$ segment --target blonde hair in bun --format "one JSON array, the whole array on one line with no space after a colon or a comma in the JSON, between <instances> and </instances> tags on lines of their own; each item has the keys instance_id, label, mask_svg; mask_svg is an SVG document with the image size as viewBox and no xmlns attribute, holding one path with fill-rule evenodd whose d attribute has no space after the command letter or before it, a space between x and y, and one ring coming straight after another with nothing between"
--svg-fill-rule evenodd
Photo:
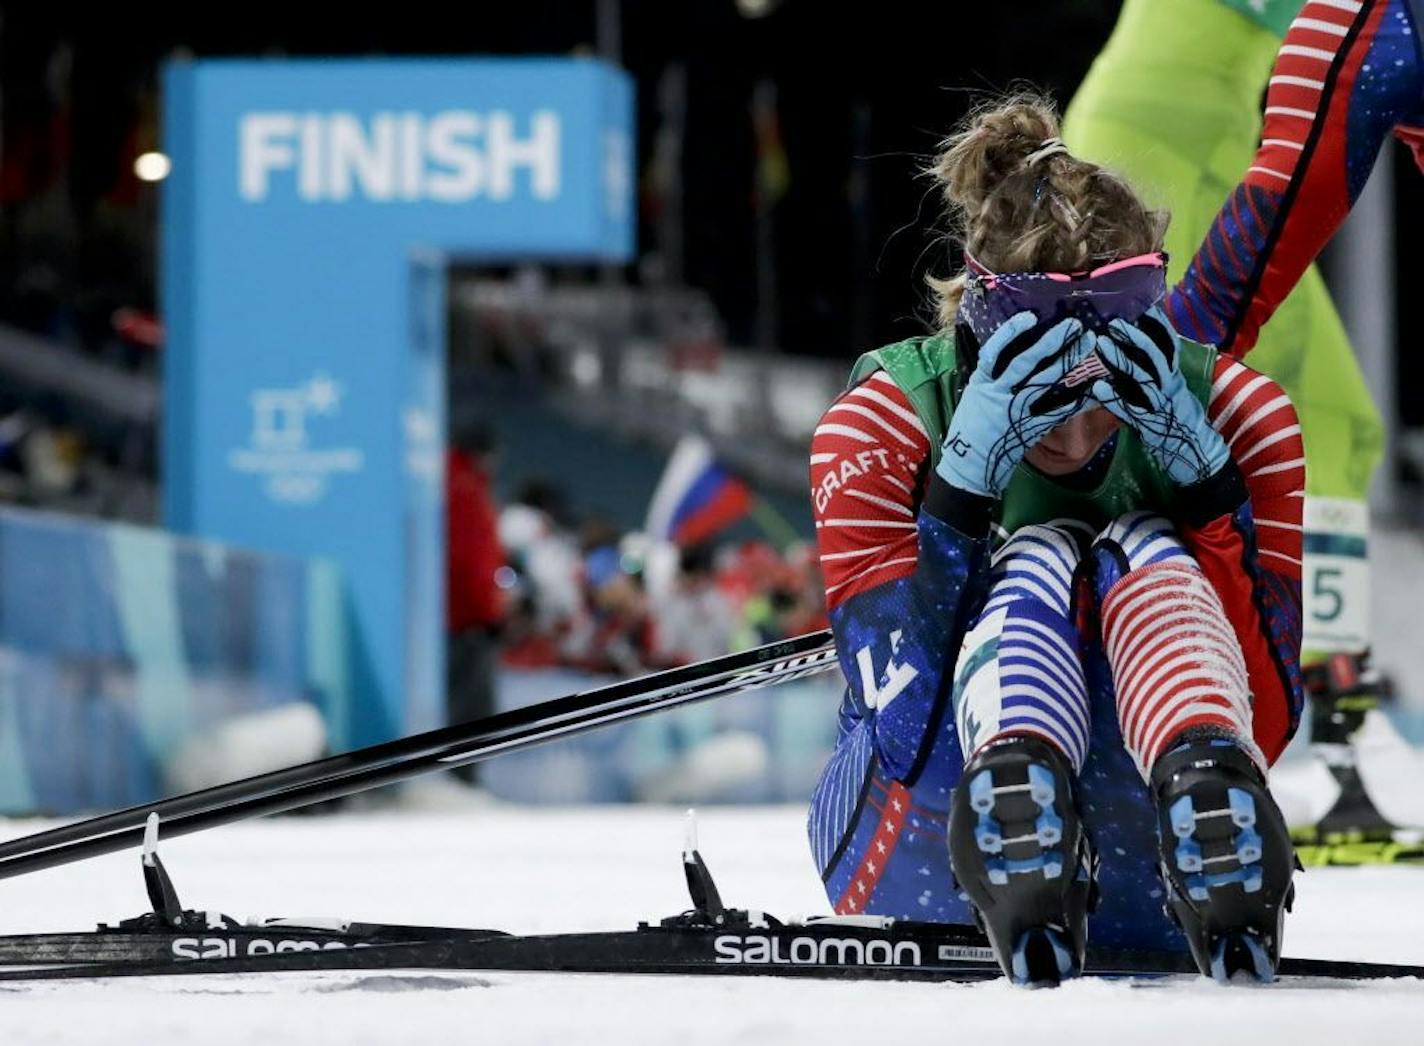
<instances>
[{"instance_id":1,"label":"blonde hair in bun","mask_svg":"<svg viewBox=\"0 0 1424 1046\"><path fill-rule=\"evenodd\" d=\"M1020 92L978 107L942 145L927 173L937 181L948 211L952 237L992 271L1082 271L1110 261L1161 249L1169 217L1166 211L1149 208L1123 178L1109 169L1074 157L1059 138L1059 120L1054 104L1039 94ZM929 277L941 327L953 326L964 284L963 274L948 278Z\"/></svg>"}]
</instances>

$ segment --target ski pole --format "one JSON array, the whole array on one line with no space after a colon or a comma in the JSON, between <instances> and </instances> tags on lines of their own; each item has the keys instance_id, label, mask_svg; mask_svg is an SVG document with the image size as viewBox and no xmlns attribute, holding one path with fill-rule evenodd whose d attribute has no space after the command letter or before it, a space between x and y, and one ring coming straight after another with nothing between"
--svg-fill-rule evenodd
<instances>
[{"instance_id":1,"label":"ski pole","mask_svg":"<svg viewBox=\"0 0 1424 1046\"><path fill-rule=\"evenodd\" d=\"M124 849L142 842L144 823L151 812L159 815L163 837L170 838L261 815L286 811L399 781L426 772L451 768L662 710L830 670L837 663L828 630L489 716L466 724L447 727L81 821L0 844L0 879Z\"/></svg>"}]
</instances>

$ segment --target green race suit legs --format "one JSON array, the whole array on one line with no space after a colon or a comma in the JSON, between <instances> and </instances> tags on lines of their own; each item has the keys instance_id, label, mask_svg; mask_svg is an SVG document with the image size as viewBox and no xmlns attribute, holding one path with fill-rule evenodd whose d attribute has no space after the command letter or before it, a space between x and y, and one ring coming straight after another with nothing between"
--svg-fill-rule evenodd
<instances>
[{"instance_id":1,"label":"green race suit legs","mask_svg":"<svg viewBox=\"0 0 1424 1046\"><path fill-rule=\"evenodd\" d=\"M1286 26L1301 6L1301 0L1239 0L1127 0L1114 33L1068 108L1063 136L1075 153L1122 171L1150 203L1173 211L1166 244L1179 277L1223 203L1253 158L1260 132L1259 101ZM1364 549L1367 488L1382 453L1383 428L1344 330L1318 271L1312 266L1263 330L1248 362L1283 386L1299 411L1307 455L1305 642L1307 649L1361 651L1367 644L1368 577Z\"/></svg>"}]
</instances>

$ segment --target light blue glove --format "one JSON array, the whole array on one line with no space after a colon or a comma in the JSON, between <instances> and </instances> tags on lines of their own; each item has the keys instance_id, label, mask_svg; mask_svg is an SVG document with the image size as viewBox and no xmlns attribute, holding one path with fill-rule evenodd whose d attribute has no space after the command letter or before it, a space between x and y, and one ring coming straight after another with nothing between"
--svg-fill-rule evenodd
<instances>
[{"instance_id":1,"label":"light blue glove","mask_svg":"<svg viewBox=\"0 0 1424 1046\"><path fill-rule=\"evenodd\" d=\"M1097 337L1097 353L1108 374L1094 382L1091 396L1137 433L1156 463L1179 485L1194 485L1216 474L1229 460L1228 448L1219 433L1210 424L1203 405L1189 389L1180 368L1180 345L1177 335L1160 309L1155 307L1134 323L1119 318L1109 325L1109 333Z\"/></svg>"},{"instance_id":2,"label":"light blue glove","mask_svg":"<svg viewBox=\"0 0 1424 1046\"><path fill-rule=\"evenodd\" d=\"M1094 342L1077 319L1065 319L1050 328L1028 310L1009 318L981 347L975 369L954 409L937 468L938 475L953 487L982 496L1000 498L1024 453L1054 428L1088 406L1089 382L1070 387L1064 380L1072 369L1093 353Z\"/></svg>"}]
</instances>

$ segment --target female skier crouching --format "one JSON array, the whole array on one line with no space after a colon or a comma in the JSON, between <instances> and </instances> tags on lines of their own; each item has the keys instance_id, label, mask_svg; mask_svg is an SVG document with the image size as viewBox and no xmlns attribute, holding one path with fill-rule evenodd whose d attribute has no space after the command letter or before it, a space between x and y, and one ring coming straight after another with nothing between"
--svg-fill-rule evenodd
<instances>
[{"instance_id":1,"label":"female skier crouching","mask_svg":"<svg viewBox=\"0 0 1424 1046\"><path fill-rule=\"evenodd\" d=\"M1163 318L1165 215L1149 210L1118 175L1072 156L1059 141L1053 109L1037 99L1016 99L979 115L946 145L934 169L965 243L965 273L936 284L942 330L866 353L813 436L810 477L831 621L846 681L837 748L814 793L809 823L812 850L836 911L984 925L1004 972L1018 983L1052 983L1081 971L1086 940L1124 947L1181 948L1183 933L1200 969L1222 980L1239 970L1269 980L1279 959L1283 910L1290 903L1293 850L1264 775L1294 732L1300 711L1300 577L1303 452L1294 408L1272 380L1177 336Z\"/></svg>"}]
</instances>

